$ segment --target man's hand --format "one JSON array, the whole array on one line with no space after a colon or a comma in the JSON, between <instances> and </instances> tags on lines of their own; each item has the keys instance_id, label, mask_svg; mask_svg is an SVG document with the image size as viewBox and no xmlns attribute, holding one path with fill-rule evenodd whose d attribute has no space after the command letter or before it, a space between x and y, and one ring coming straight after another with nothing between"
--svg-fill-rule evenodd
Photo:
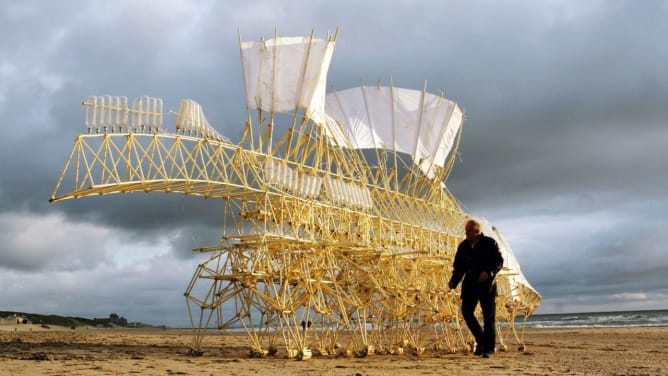
<instances>
[{"instance_id":1,"label":"man's hand","mask_svg":"<svg viewBox=\"0 0 668 376\"><path fill-rule=\"evenodd\" d=\"M478 279L478 283L484 283L488 280L489 276L487 272L486 271L482 271L484 272L481 272Z\"/></svg>"}]
</instances>

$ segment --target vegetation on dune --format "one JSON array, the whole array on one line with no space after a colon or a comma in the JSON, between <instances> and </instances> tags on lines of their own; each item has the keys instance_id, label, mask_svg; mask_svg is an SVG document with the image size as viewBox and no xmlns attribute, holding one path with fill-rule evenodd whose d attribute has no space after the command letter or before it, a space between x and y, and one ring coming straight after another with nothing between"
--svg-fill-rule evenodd
<instances>
[{"instance_id":1,"label":"vegetation on dune","mask_svg":"<svg viewBox=\"0 0 668 376\"><path fill-rule=\"evenodd\" d=\"M140 323L128 323L127 319L114 313L110 314L108 318L96 318L92 319L79 317L64 316L51 314L49 315L11 311L0 311L0 319L13 319L17 317L27 319L30 323L40 325L49 325L69 327L74 328L83 326L104 327L125 327L129 326L133 327L148 326Z\"/></svg>"}]
</instances>

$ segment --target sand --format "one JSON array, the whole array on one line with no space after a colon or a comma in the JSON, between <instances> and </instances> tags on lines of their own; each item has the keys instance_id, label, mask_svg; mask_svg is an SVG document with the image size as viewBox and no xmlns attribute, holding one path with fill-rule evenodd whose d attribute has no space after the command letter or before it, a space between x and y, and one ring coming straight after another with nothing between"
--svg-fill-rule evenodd
<instances>
[{"instance_id":1,"label":"sand","mask_svg":"<svg viewBox=\"0 0 668 376\"><path fill-rule=\"evenodd\" d=\"M129 329L93 329L43 328L34 324L31 331L27 326L0 325L0 375L253 375L474 375L544 375L548 374L597 375L668 375L668 327L644 328L531 329L525 333L526 351L520 353L512 341L507 351L500 351L488 360L468 353L447 354L430 349L420 356L408 355L373 355L362 358L351 358L340 355L316 356L308 360L299 361L279 355L265 358L250 358L245 336L225 334L215 331L206 337L203 344L205 353L198 357L187 355L192 338L189 330Z\"/></svg>"}]
</instances>

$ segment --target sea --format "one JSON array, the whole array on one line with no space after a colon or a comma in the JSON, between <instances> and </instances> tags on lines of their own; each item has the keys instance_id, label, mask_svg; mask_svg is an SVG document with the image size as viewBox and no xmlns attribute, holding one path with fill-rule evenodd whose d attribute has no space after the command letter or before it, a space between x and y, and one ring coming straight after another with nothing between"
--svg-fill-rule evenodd
<instances>
[{"instance_id":1,"label":"sea","mask_svg":"<svg viewBox=\"0 0 668 376\"><path fill-rule=\"evenodd\" d=\"M529 316L526 322L526 328L608 328L631 327L668 327L668 309L664 310L615 311L609 312L592 312L570 313L537 314ZM519 316L515 323L516 328L522 328L524 318ZM230 331L243 331L243 328L239 325L233 325ZM501 327L508 326L507 322L499 321Z\"/></svg>"},{"instance_id":2,"label":"sea","mask_svg":"<svg viewBox=\"0 0 668 376\"><path fill-rule=\"evenodd\" d=\"M526 328L583 328L600 327L604 328L625 327L653 327L668 326L668 310L643 310L641 311L590 312L576 313L544 314L531 315L527 320ZM516 321L516 325L519 329L523 321L523 317Z\"/></svg>"}]
</instances>

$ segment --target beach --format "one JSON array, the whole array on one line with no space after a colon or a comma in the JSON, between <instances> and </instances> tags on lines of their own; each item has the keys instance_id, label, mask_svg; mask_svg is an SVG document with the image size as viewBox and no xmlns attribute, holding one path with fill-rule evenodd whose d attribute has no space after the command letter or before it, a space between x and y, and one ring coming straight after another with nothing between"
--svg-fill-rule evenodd
<instances>
[{"instance_id":1,"label":"beach","mask_svg":"<svg viewBox=\"0 0 668 376\"><path fill-rule=\"evenodd\" d=\"M506 339L507 351L499 351L490 358L486 359L462 352L451 354L431 349L418 356L406 353L400 355L376 354L360 358L339 355L318 356L302 361L286 358L284 352L264 358L251 358L245 334L231 334L213 330L204 337L202 356L190 356L188 352L192 339L192 331L185 329L110 329L49 327L45 329L39 325L2 325L0 329L0 375L269 375L481 375L544 375L551 374L592 375L668 375L668 327L578 328L545 329L529 328L525 334L526 351L518 351L514 340Z\"/></svg>"}]
</instances>

